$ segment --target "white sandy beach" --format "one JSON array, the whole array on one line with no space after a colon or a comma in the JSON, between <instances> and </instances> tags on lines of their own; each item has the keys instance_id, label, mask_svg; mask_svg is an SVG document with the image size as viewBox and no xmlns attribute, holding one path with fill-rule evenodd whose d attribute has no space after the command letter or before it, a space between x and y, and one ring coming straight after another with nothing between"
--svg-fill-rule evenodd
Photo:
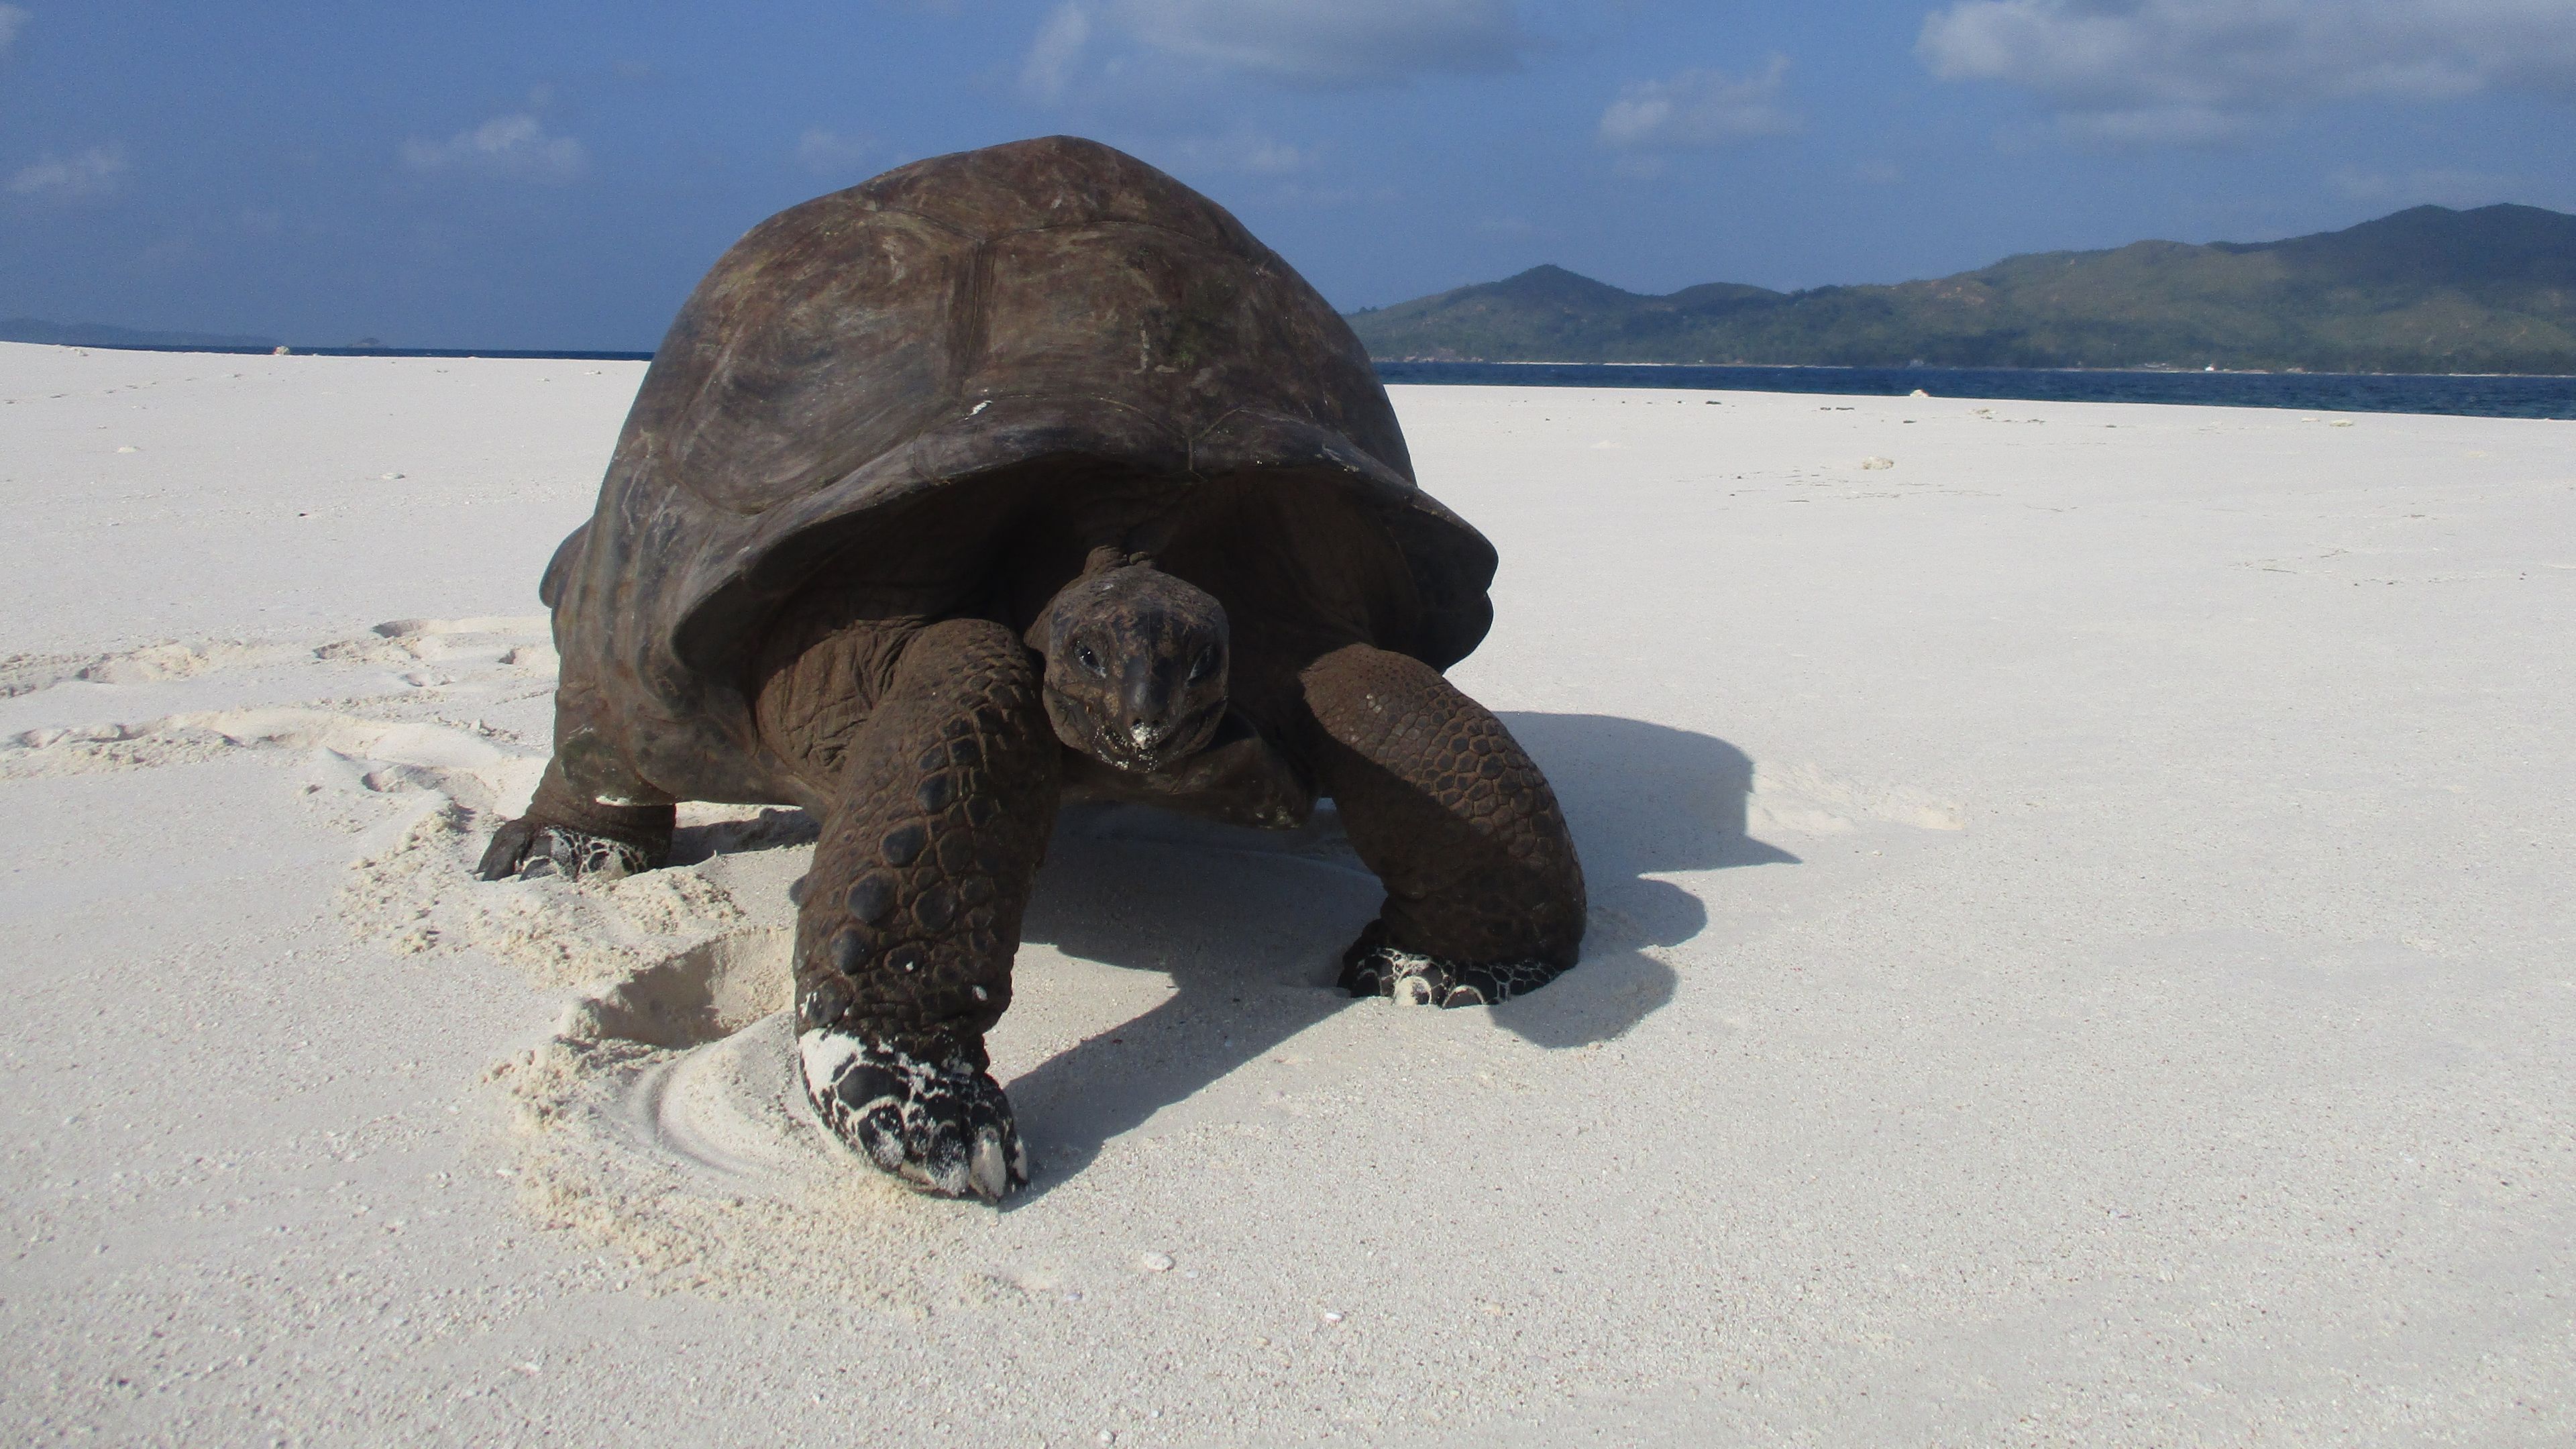
<instances>
[{"instance_id":1,"label":"white sandy beach","mask_svg":"<svg viewBox=\"0 0 2576 1449\"><path fill-rule=\"evenodd\" d=\"M143 354L0 345L0 818L7 820L0 1040L0 1424L23 1443L1282 1444L2564 1444L2576 1438L2576 670L2576 423L2105 405L1549 389L1396 389L1422 482L1498 544L1495 631L1451 677L1498 712L1551 775L1583 851L1595 909L1583 967L1503 1008L1434 1012L1339 996L1333 961L1378 897L1328 821L1280 838L1123 813L1069 815L1042 876L995 1062L1035 1157L1033 1186L1002 1210L911 1196L829 1145L791 1089L782 1024L785 893L811 849L800 816L684 809L680 865L605 887L467 878L491 822L523 801L547 752L553 662L535 580L591 500L641 364Z\"/></svg>"}]
</instances>

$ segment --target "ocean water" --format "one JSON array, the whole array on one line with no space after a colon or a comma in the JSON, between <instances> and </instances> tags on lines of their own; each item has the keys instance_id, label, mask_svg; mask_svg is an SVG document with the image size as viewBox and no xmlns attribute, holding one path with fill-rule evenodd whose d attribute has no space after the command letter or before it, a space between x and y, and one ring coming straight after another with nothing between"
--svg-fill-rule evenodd
<instances>
[{"instance_id":1,"label":"ocean water","mask_svg":"<svg viewBox=\"0 0 2576 1449\"><path fill-rule=\"evenodd\" d=\"M2497 417L2576 419L2576 376L2346 374L2009 369L1779 367L1634 364L1381 362L1375 367L1383 383L1759 391L1904 397L1919 388L1932 396L2013 400L2166 403L2335 411L2398 412ZM292 349L303 356L651 360L649 351L548 351L328 347ZM259 349L142 347L128 350L254 352Z\"/></svg>"},{"instance_id":2,"label":"ocean water","mask_svg":"<svg viewBox=\"0 0 2576 1449\"><path fill-rule=\"evenodd\" d=\"M2052 401L2129 402L2261 407L2319 411L2405 412L2497 417L2576 419L2576 377L2004 369L1779 367L1612 364L1379 362L1376 369L1384 383L1766 391L1903 397L1918 389L1938 397Z\"/></svg>"}]
</instances>

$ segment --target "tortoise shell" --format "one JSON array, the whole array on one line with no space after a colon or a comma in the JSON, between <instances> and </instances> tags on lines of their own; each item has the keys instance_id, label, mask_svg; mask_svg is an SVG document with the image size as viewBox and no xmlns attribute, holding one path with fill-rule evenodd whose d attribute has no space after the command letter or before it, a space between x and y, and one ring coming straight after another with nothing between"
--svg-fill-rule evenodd
<instances>
[{"instance_id":1,"label":"tortoise shell","mask_svg":"<svg viewBox=\"0 0 2576 1449\"><path fill-rule=\"evenodd\" d=\"M1445 668L1474 648L1490 623L1491 545L1416 485L1401 431L1361 344L1324 299L1223 209L1162 172L1098 142L1054 136L920 161L772 216L730 247L688 298L648 369L603 482L594 518L560 547L542 585L566 671L557 748L575 768L581 751L564 733L594 727L655 788L688 799L771 799L776 790L705 764L751 746L745 667L780 608L829 570L964 568L907 533L934 516L951 534L1020 517L1031 488L1058 493L1148 482L1182 492L1218 479L1294 498L1283 525L1348 529L1357 518L1393 545L1366 554L1403 575L1374 581L1406 604L1376 611L1373 642ZM1307 591L1290 587L1254 606L1293 610Z\"/></svg>"}]
</instances>

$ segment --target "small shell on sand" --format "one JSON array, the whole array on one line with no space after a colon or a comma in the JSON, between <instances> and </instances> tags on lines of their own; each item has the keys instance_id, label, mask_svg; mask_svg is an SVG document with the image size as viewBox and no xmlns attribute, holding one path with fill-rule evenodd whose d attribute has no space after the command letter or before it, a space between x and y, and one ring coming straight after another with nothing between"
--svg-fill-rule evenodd
<instances>
[{"instance_id":1,"label":"small shell on sand","mask_svg":"<svg viewBox=\"0 0 2576 1449\"><path fill-rule=\"evenodd\" d=\"M1884 457L1874 456L1863 459L1859 466L1864 470L1878 470L1889 469L1895 466L1894 460Z\"/></svg>"},{"instance_id":2,"label":"small shell on sand","mask_svg":"<svg viewBox=\"0 0 2576 1449\"><path fill-rule=\"evenodd\" d=\"M1148 1252L1140 1256L1139 1262L1141 1267L1148 1272L1160 1273L1172 1270L1175 1261L1168 1255L1157 1252Z\"/></svg>"}]
</instances>

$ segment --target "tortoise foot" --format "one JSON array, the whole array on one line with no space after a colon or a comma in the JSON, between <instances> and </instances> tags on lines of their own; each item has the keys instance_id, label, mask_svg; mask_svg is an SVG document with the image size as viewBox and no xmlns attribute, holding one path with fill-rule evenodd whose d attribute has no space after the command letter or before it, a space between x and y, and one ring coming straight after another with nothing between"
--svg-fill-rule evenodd
<instances>
[{"instance_id":1,"label":"tortoise foot","mask_svg":"<svg viewBox=\"0 0 2576 1449\"><path fill-rule=\"evenodd\" d=\"M822 1119L836 1135L880 1169L923 1192L995 1202L1028 1181L1027 1160L1006 1096L988 1074L960 1055L917 1057L894 1045L835 1030L809 1028L799 1039L807 1091Z\"/></svg>"},{"instance_id":2,"label":"tortoise foot","mask_svg":"<svg viewBox=\"0 0 2576 1449\"><path fill-rule=\"evenodd\" d=\"M559 825L548 825L521 818L498 827L475 873L484 881L552 876L613 880L652 869L655 863L643 846Z\"/></svg>"},{"instance_id":3,"label":"tortoise foot","mask_svg":"<svg viewBox=\"0 0 2576 1449\"><path fill-rule=\"evenodd\" d=\"M1388 943L1383 923L1374 921L1344 953L1338 985L1354 996L1384 996L1399 1005L1453 1007L1496 1004L1546 985L1565 969L1541 960L1465 963L1403 950Z\"/></svg>"}]
</instances>

